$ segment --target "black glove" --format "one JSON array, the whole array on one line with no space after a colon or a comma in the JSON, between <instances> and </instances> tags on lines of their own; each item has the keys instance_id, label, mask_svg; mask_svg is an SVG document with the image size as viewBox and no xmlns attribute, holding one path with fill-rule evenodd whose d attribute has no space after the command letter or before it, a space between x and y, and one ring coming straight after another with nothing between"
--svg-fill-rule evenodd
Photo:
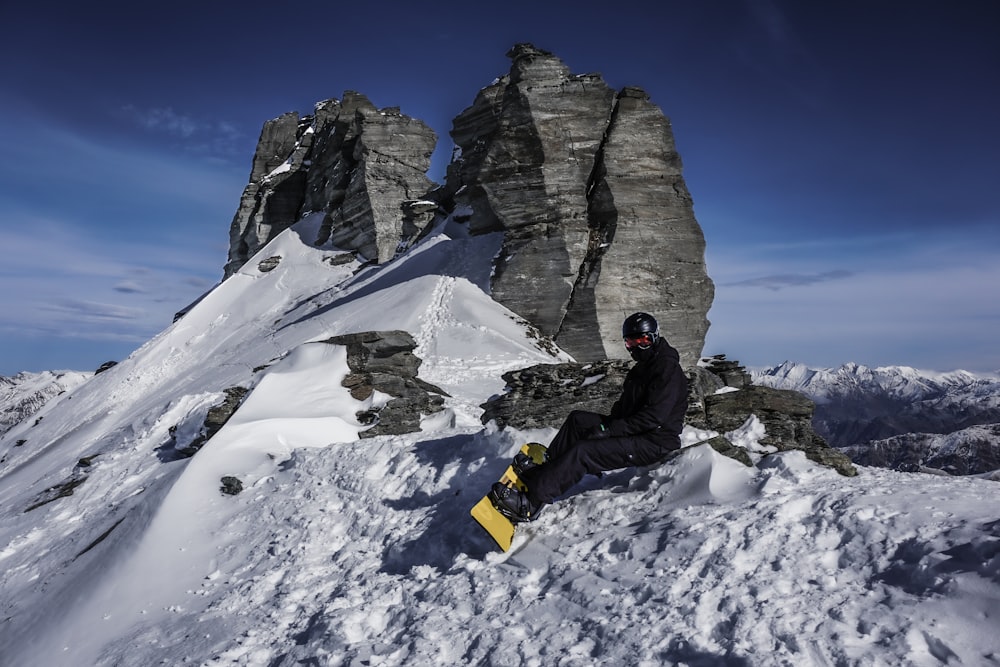
<instances>
[{"instance_id":1,"label":"black glove","mask_svg":"<svg viewBox=\"0 0 1000 667\"><path fill-rule=\"evenodd\" d=\"M608 438L612 435L603 422L595 427L587 434L587 438L592 440Z\"/></svg>"}]
</instances>

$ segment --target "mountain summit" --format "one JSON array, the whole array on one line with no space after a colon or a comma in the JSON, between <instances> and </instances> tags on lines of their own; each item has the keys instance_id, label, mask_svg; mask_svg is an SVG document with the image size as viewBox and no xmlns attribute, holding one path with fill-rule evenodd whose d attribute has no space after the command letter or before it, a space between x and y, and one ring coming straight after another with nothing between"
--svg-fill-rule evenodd
<instances>
[{"instance_id":1,"label":"mountain summit","mask_svg":"<svg viewBox=\"0 0 1000 667\"><path fill-rule=\"evenodd\" d=\"M473 208L435 203L433 213L399 255L380 260L339 237L331 211L291 212L291 226L256 227L257 251L230 267L229 277L128 358L60 393L0 436L0 665L58 667L194 664L221 667L291 667L299 665L886 665L995 664L1000 652L995 620L1000 612L1000 515L993 482L864 468L850 478L811 461L803 451L780 451L768 429L781 421L743 414L721 433L688 423L678 455L661 465L589 477L520 531L510 552L500 554L468 514L524 442L551 440L557 423L500 427L480 406L506 391L505 373L573 361L571 356L527 318L492 297L497 265L525 228L472 229ZM516 98L532 67L559 75L554 58L522 52L502 96ZM606 381L596 364L578 364L579 375L557 377L568 396ZM365 180L379 158L372 149L345 199L360 205L382 186ZM718 384L706 413L748 390ZM279 183L279 167L266 160L258 194ZM741 452L741 463L712 447L721 436ZM556 222L549 223L554 257L561 243ZM343 146L326 155L345 161ZM371 111L354 127L364 133Z\"/></svg>"},{"instance_id":2,"label":"mountain summit","mask_svg":"<svg viewBox=\"0 0 1000 667\"><path fill-rule=\"evenodd\" d=\"M519 44L510 50L511 70L477 93L474 103L455 117L451 134L456 147L445 185L431 184L425 176L437 137L427 125L392 108L378 109L359 92L318 103L312 116L289 113L264 124L249 180L233 222L226 276L234 274L263 245L309 212L324 216L317 239L355 252L361 260L385 264L447 215L466 222L472 235L501 234L503 240L496 256L489 259L491 298L518 314L579 361L627 357L620 344L620 321L635 310L655 313L686 366L693 366L700 356L709 324L706 317L714 296L714 286L706 271L704 234L696 220L669 120L640 88L611 89L598 74L573 75L557 56L528 44Z\"/></svg>"}]
</instances>

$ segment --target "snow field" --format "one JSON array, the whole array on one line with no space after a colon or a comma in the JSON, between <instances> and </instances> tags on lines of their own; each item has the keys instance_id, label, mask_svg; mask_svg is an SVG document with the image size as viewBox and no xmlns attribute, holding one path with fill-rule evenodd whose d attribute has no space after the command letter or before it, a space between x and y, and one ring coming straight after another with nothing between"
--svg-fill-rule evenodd
<instances>
[{"instance_id":1,"label":"snow field","mask_svg":"<svg viewBox=\"0 0 1000 667\"><path fill-rule=\"evenodd\" d=\"M503 389L501 372L557 359L536 347L524 325L484 291L496 238L470 238L448 223L404 257L383 267L329 266L330 249L309 247L312 218L275 239L258 257L282 256L276 269L261 274L253 261L132 357L66 395L38 426L19 425L1 440L9 455L0 472L0 665L174 665L290 667L294 665L871 665L1000 664L995 622L1000 612L1000 509L988 501L996 486L984 480L932 477L863 468L857 478L843 478L793 452L764 457L762 425L755 418L727 437L750 452L756 466L748 468L697 443L715 434L687 429L683 441L692 448L665 465L589 477L532 523L520 527L511 552L500 554L468 514L524 441L549 441L555 428L523 432L482 427L479 404ZM347 371L344 349L318 342L345 332L399 328L413 333L423 378L449 392L445 410L422 421L422 433L359 440L355 412L362 407L339 383ZM208 409L236 384L252 390L231 420L191 459L177 459L169 449L197 434ZM86 474L74 494L25 513L47 487ZM219 493L221 475L238 476L245 490L234 497ZM10 441L28 435L28 446L9 449Z\"/></svg>"}]
</instances>

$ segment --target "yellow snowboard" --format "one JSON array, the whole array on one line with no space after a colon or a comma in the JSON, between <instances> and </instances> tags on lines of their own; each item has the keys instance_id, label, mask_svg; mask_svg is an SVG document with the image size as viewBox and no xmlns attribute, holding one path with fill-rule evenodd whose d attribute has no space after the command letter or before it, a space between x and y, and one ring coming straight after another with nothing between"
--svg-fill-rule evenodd
<instances>
[{"instance_id":1,"label":"yellow snowboard","mask_svg":"<svg viewBox=\"0 0 1000 667\"><path fill-rule=\"evenodd\" d=\"M471 513L473 517L490 535L504 552L510 548L514 536L516 524L499 512L487 494L472 508ZM546 447L538 443L529 443L522 446L520 451L530 457L538 465L544 461ZM514 486L523 492L526 488L524 483L520 480L511 464L507 468L499 481L507 486Z\"/></svg>"}]
</instances>

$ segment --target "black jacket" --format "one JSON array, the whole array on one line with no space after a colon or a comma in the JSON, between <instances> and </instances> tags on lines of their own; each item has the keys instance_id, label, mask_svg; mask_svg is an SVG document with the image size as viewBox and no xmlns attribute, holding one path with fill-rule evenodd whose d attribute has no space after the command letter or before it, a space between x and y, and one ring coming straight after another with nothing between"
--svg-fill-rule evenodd
<instances>
[{"instance_id":1,"label":"black jacket","mask_svg":"<svg viewBox=\"0 0 1000 667\"><path fill-rule=\"evenodd\" d=\"M679 364L679 353L662 338L655 345L650 359L637 362L628 372L624 381L621 396L612 408L606 427L611 437L641 436L671 449L677 449L681 443L679 439L687 406L687 380Z\"/></svg>"}]
</instances>

